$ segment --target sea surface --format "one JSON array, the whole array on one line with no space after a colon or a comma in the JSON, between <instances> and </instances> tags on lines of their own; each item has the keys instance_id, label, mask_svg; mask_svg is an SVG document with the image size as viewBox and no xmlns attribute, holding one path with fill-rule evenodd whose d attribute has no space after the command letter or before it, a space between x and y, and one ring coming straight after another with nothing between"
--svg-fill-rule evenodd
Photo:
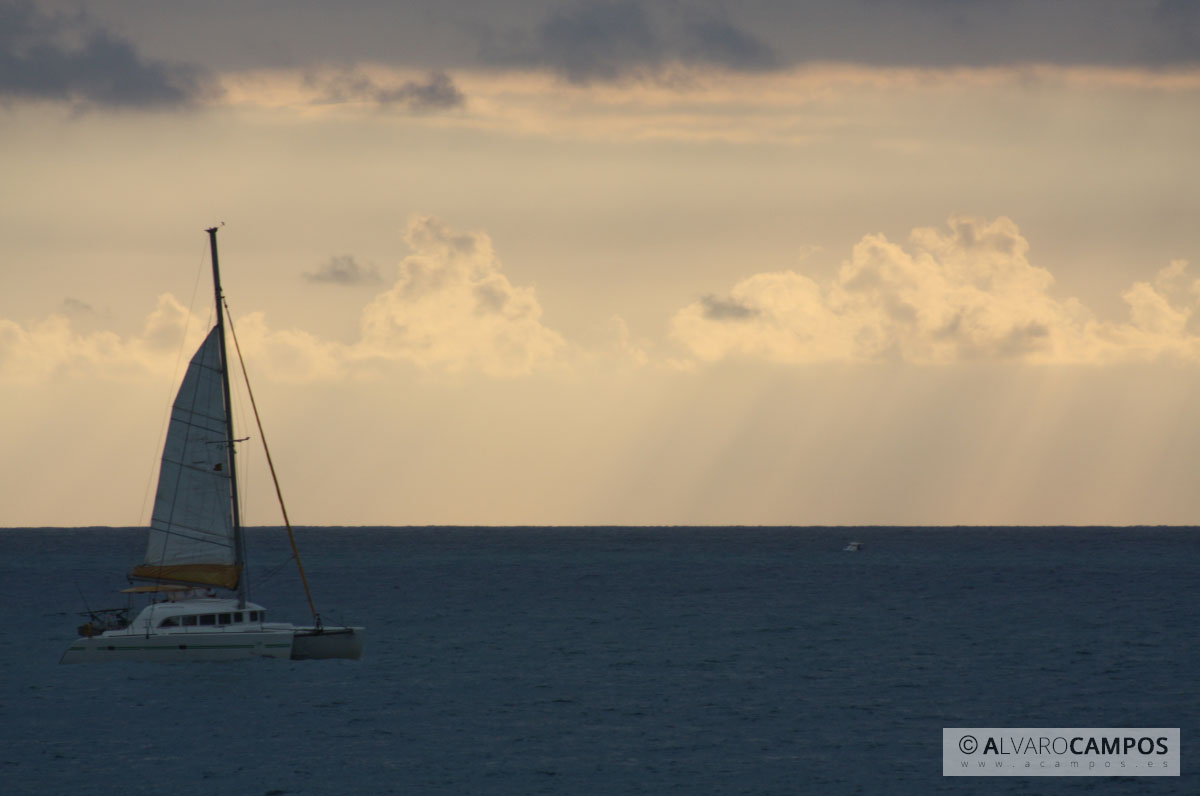
<instances>
[{"instance_id":1,"label":"sea surface","mask_svg":"<svg viewBox=\"0 0 1200 796\"><path fill-rule=\"evenodd\" d=\"M362 661L250 661L234 663L58 665L84 610L123 604L124 575L144 551L144 531L136 529L0 529L0 601L7 629L0 651L0 792L7 794L600 794L1200 794L1200 531L1184 528L299 528L298 541L325 622L366 625L369 636ZM944 778L941 774L942 727L1180 727L1182 776L1149 778ZM258 527L250 530L251 595L275 620L308 621L284 532ZM841 551L850 538L865 543L859 554Z\"/></svg>"}]
</instances>

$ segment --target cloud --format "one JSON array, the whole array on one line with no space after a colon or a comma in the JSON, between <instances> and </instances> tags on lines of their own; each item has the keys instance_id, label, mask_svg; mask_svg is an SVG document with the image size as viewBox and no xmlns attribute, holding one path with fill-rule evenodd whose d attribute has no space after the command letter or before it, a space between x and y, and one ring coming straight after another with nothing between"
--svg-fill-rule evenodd
<instances>
[{"instance_id":1,"label":"cloud","mask_svg":"<svg viewBox=\"0 0 1200 796\"><path fill-rule=\"evenodd\" d=\"M252 312L236 320L236 336L253 378L264 375L277 382L303 383L318 381L340 381L347 377L349 364L352 359L349 347L339 343L322 340L309 332L296 329L271 329L263 312Z\"/></svg>"},{"instance_id":2,"label":"cloud","mask_svg":"<svg viewBox=\"0 0 1200 796\"><path fill-rule=\"evenodd\" d=\"M441 72L430 74L425 83L410 80L399 86L383 90L379 100L383 104L401 103L416 111L461 107L465 101L464 97L448 75Z\"/></svg>"},{"instance_id":3,"label":"cloud","mask_svg":"<svg viewBox=\"0 0 1200 796\"><path fill-rule=\"evenodd\" d=\"M465 102L464 96L447 73L439 72L430 73L424 81L408 80L401 82L381 83L360 69L345 69L332 72L313 73L308 76L308 84L318 92L313 102L320 104L371 103L387 108L400 106L412 112L421 112L462 107Z\"/></svg>"},{"instance_id":4,"label":"cloud","mask_svg":"<svg viewBox=\"0 0 1200 796\"><path fill-rule=\"evenodd\" d=\"M256 369L277 381L301 382L342 380L348 377L377 375L380 365L403 364L441 373L479 372L503 379L526 375L557 362L567 346L561 335L541 323L542 310L533 287L513 285L503 272L489 237L481 232L458 232L436 217L418 216L410 220L404 238L413 252L400 263L397 281L369 302L360 313L360 338L349 345L327 341L298 329L273 330L262 313L254 312L237 319L237 332L244 352ZM324 281L352 280L368 273L377 278L374 269L362 269L349 257L335 257L318 271Z\"/></svg>"},{"instance_id":5,"label":"cloud","mask_svg":"<svg viewBox=\"0 0 1200 796\"><path fill-rule=\"evenodd\" d=\"M1200 60L1200 6L1192 0L1159 0L1153 7L1154 19L1162 34L1153 51L1158 57L1167 62L1181 60L1194 63Z\"/></svg>"},{"instance_id":6,"label":"cloud","mask_svg":"<svg viewBox=\"0 0 1200 796\"><path fill-rule=\"evenodd\" d=\"M177 359L181 339L187 329L190 340L198 345L200 330L185 308L167 293L159 297L156 308L148 317L139 335L125 339L109 331L85 333L76 330L67 316L55 314L27 327L0 318L0 382L22 384L43 382L60 375L75 375L94 380L118 380L150 374L168 373Z\"/></svg>"},{"instance_id":7,"label":"cloud","mask_svg":"<svg viewBox=\"0 0 1200 796\"><path fill-rule=\"evenodd\" d=\"M612 79L629 68L656 64L662 56L662 46L643 8L633 3L620 3L592 3L579 6L569 11L555 13L543 22L538 32L537 57L575 82L586 82L592 79Z\"/></svg>"},{"instance_id":8,"label":"cloud","mask_svg":"<svg viewBox=\"0 0 1200 796\"><path fill-rule=\"evenodd\" d=\"M864 235L835 274L823 284L796 271L762 272L735 283L726 295L706 295L672 315L669 334L687 356L653 354L653 343L633 337L624 321L616 317L604 350L568 344L561 334L543 323L541 305L533 286L512 284L485 233L458 231L436 217L418 216L410 220L404 237L412 252L399 264L397 280L362 308L359 339L351 343L329 342L301 329L272 329L261 312L236 318L241 347L256 368L278 381L328 381L379 373L381 366L399 364L437 373L480 373L501 378L519 377L569 364L621 361L686 370L720 360L743 359L787 365L899 362L925 366L983 361L1046 365L1099 365L1161 361L1200 365L1200 284L1182 260L1173 261L1151 280L1134 283L1121 294L1129 312L1123 321L1100 320L1077 299L1055 297L1053 274L1029 261L1029 243L1012 220L953 217L944 228L916 228L902 246L881 235ZM0 382L37 383L66 374L106 380L173 371L186 329L189 349L203 332L202 325L170 295L163 295L139 334L124 338L110 332L81 332L66 315L54 315L30 326L0 319ZM327 281L352 280L366 273L349 257L335 257L315 273ZM82 302L69 302L85 321L90 316Z\"/></svg>"},{"instance_id":9,"label":"cloud","mask_svg":"<svg viewBox=\"0 0 1200 796\"><path fill-rule=\"evenodd\" d=\"M395 106L413 123L437 130L460 129L578 140L641 140L710 141L807 147L863 143L904 154L919 154L946 137L960 147L964 140L1010 142L1003 133L1021 113L1043 114L1046 96L1069 106L1080 101L1098 113L1120 113L1120 106L1139 94L1167 110L1162 119L1182 118L1200 93L1200 69L1124 69L1027 66L951 70L882 68L827 64L769 71L738 71L662 63L658 79L573 83L546 69L457 71L454 85L468 101L461 112L435 113L433 107L417 114L407 106ZM426 83L423 76L374 64L359 68L373 86L360 100L351 100L353 80L307 69L222 73L223 102L235 108L286 109L301 116L356 115L384 109L370 94L384 87ZM902 107L916 119L943 119L939 124L913 127L880 122L882 110ZM335 91L325 87L341 80L347 83Z\"/></svg>"},{"instance_id":10,"label":"cloud","mask_svg":"<svg viewBox=\"0 0 1200 796\"><path fill-rule=\"evenodd\" d=\"M125 381L148 376L158 378L177 374L180 361L186 362L209 328L170 294L162 294L138 334L124 337L108 331L80 332L65 315L53 315L28 327L0 318L0 383L35 385L62 377L102 381ZM347 363L353 359L346 346L321 340L300 330L270 330L261 311L236 318L237 341L249 360L252 371L278 381L295 382L342 379L346 374ZM234 356L234 343L230 340L230 357Z\"/></svg>"},{"instance_id":11,"label":"cloud","mask_svg":"<svg viewBox=\"0 0 1200 796\"><path fill-rule=\"evenodd\" d=\"M542 310L533 287L514 286L503 273L487 234L458 232L436 218L425 216L412 218L404 238L413 251L400 265L400 277L391 289L375 298L362 312L362 339L356 347L356 356L411 362L420 366L451 371L477 369L494 376L518 376L553 363L566 344L560 334L541 324Z\"/></svg>"},{"instance_id":12,"label":"cloud","mask_svg":"<svg viewBox=\"0 0 1200 796\"><path fill-rule=\"evenodd\" d=\"M79 107L151 108L187 105L210 90L205 73L196 67L143 58L132 43L90 22L85 15L45 14L31 2L19 0L0 0L0 100L39 100L63 102Z\"/></svg>"},{"instance_id":13,"label":"cloud","mask_svg":"<svg viewBox=\"0 0 1200 796\"><path fill-rule=\"evenodd\" d=\"M652 361L648 351L648 343L641 340L635 340L630 331L627 322L621 316L613 316L610 320L611 328L615 335L617 356L620 360L638 366L646 366Z\"/></svg>"},{"instance_id":14,"label":"cloud","mask_svg":"<svg viewBox=\"0 0 1200 796\"><path fill-rule=\"evenodd\" d=\"M542 309L533 287L514 285L504 273L488 236L480 232L459 232L436 218L422 216L411 220L404 237L413 252L400 263L398 280L361 310L361 339L349 344L327 341L300 329L272 329L263 313L255 311L235 319L238 341L253 369L277 381L300 382L340 380L352 376L375 374L380 364L401 363L436 372L479 372L502 379L520 376L557 364L567 348L564 338L541 322ZM138 335L123 338L111 332L81 333L64 315L54 315L28 327L0 318L0 383L37 383L64 373L104 379L169 372L179 358L180 342L187 330L187 349L197 345L203 331L187 309L171 296L163 294ZM322 281L340 281L378 275L347 257L335 257L315 273ZM622 347L637 353L626 332Z\"/></svg>"},{"instance_id":15,"label":"cloud","mask_svg":"<svg viewBox=\"0 0 1200 796\"><path fill-rule=\"evenodd\" d=\"M94 307L84 301L70 297L65 297L62 303L62 308L64 313L69 316L80 317L90 317L96 314Z\"/></svg>"},{"instance_id":16,"label":"cloud","mask_svg":"<svg viewBox=\"0 0 1200 796\"><path fill-rule=\"evenodd\" d=\"M628 1L593 0L547 14L533 32L523 31L500 37L489 31L481 47L483 61L500 66L548 68L575 84L614 80L634 74L657 74L676 63L723 67L734 71L759 70L777 66L777 58L767 44L722 16L693 10L681 16L671 10L656 17L650 10L652 5Z\"/></svg>"},{"instance_id":17,"label":"cloud","mask_svg":"<svg viewBox=\"0 0 1200 796\"><path fill-rule=\"evenodd\" d=\"M727 0L581 0L555 4L541 0L381 3L290 3L282 14L270 3L224 3L220 15L184 11L178 3L68 3L56 0L43 6L85 6L94 18L103 17L114 31L136 31L145 53L194 52L214 72L317 68L321 64L369 63L418 74L538 67L582 83L652 73L677 62L751 71L835 62L845 65L947 69L1028 65L1152 67L1200 63L1200 18L1195 0L1142 0L1135 2L1085 0L798 0L794 2L731 2ZM32 10L35 3L3 0L10 7ZM6 23L0 29L23 29Z\"/></svg>"},{"instance_id":18,"label":"cloud","mask_svg":"<svg viewBox=\"0 0 1200 796\"><path fill-rule=\"evenodd\" d=\"M701 298L702 313L704 318L708 320L726 320L739 321L754 317L760 314L760 310L732 299L723 299L710 295Z\"/></svg>"},{"instance_id":19,"label":"cloud","mask_svg":"<svg viewBox=\"0 0 1200 796\"><path fill-rule=\"evenodd\" d=\"M831 62L874 66L946 69L1055 64L1066 66L1137 66L1193 65L1200 61L1200 15L1193 0L1155 0L1139 3L1097 3L1091 0L985 2L976 0L807 0L790 3L737 3L708 0L655 3L639 0L588 0L556 9L501 34L480 21L474 27L485 30L479 60L496 67L518 66L549 69L576 83L611 80L636 75L655 75L674 63L714 66L736 71L760 71Z\"/></svg>"},{"instance_id":20,"label":"cloud","mask_svg":"<svg viewBox=\"0 0 1200 796\"><path fill-rule=\"evenodd\" d=\"M362 266L350 255L332 257L318 268L303 275L306 280L315 283L324 283L349 286L350 285L375 284L381 281L381 277L376 266Z\"/></svg>"},{"instance_id":21,"label":"cloud","mask_svg":"<svg viewBox=\"0 0 1200 796\"><path fill-rule=\"evenodd\" d=\"M853 4L836 0L809 0L802 4L781 4L758 18L761 23L767 15L786 41L785 50L790 62L831 60L886 66L963 67L999 66L1012 64L1105 65L1111 66L1193 64L1200 60L1200 19L1191 0L1151 0L1135 3L1098 3L1091 0L1055 0L1052 4L1035 0L862 0Z\"/></svg>"},{"instance_id":22,"label":"cloud","mask_svg":"<svg viewBox=\"0 0 1200 796\"><path fill-rule=\"evenodd\" d=\"M756 71L777 68L779 60L771 48L762 41L726 20L709 17L697 19L685 25L681 49L685 59L692 62L714 64L741 71Z\"/></svg>"},{"instance_id":23,"label":"cloud","mask_svg":"<svg viewBox=\"0 0 1200 796\"><path fill-rule=\"evenodd\" d=\"M725 299L707 296L675 313L670 332L700 362L742 357L786 364L898 361L926 365L986 360L1046 364L1091 364L1168 359L1200 363L1200 338L1191 326L1200 302L1200 282L1187 280L1184 262L1171 263L1153 283L1136 283L1122 295L1129 308L1129 320L1121 323L1101 322L1077 300L1052 297L1053 275L1028 261L1028 243L1011 220L1002 217L990 222L968 218L951 218L948 230L918 229L912 232L908 249L875 234L864 237L826 286L793 271L754 274L736 284Z\"/></svg>"}]
</instances>

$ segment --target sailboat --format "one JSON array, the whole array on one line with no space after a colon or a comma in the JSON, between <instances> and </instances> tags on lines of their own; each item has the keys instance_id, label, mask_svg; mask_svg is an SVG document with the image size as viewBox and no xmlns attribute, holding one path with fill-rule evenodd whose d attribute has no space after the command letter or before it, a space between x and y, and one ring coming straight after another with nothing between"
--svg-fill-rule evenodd
<instances>
[{"instance_id":1,"label":"sailboat","mask_svg":"<svg viewBox=\"0 0 1200 796\"><path fill-rule=\"evenodd\" d=\"M78 628L79 635L62 656L60 663L123 661L221 661L263 657L288 659L361 658L365 634L364 627L325 626L316 610L292 535L293 552L314 619L310 627L270 621L263 606L248 601L245 572L245 541L239 512L229 371L215 227L208 230L216 307L216 322L192 358L175 399L164 445L145 558L129 575L136 584L123 592L148 596L150 602L130 622L128 609L113 609L89 613L89 621ZM284 508L284 519L291 536L291 527ZM268 448L267 461L274 476Z\"/></svg>"}]
</instances>

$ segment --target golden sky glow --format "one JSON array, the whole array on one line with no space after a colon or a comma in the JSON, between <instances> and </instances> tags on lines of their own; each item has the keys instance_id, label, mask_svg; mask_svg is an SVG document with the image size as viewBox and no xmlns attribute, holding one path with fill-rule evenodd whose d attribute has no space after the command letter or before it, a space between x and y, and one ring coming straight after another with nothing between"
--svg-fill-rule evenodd
<instances>
[{"instance_id":1,"label":"golden sky glow","mask_svg":"<svg viewBox=\"0 0 1200 796\"><path fill-rule=\"evenodd\" d=\"M503 20L481 5L476 22L490 37L442 20L426 31L445 46L424 48L411 30L413 57L390 60L365 31L340 43L309 38L300 13L259 53L205 61L163 8L140 16L121 3L98 4L89 16L57 16L63 4L6 4L12 29L51 37L63 63L97 68L85 34L102 29L134 53L103 91L86 81L47 88L29 42L12 36L13 74L0 74L0 164L9 186L0 196L0 388L6 393L0 468L7 526L145 523L144 491L156 465L158 433L187 352L210 321L205 227L219 222L226 290L295 521L316 524L756 524L1193 523L1200 502L1187 477L1200 465L1200 423L1189 409L1200 395L1200 244L1198 240L1200 58L1105 60L1078 40L1020 57L971 60L949 37L922 62L882 63L851 51L802 58L788 48L802 21L755 4L725 8L718 24L676 27L635 3L583 3L556 11L516 2ZM250 523L274 524L260 461L247 449ZM364 9L338 24L383 24ZM567 31L576 49L559 49L553 32ZM263 18L244 10L247 30Z\"/></svg>"}]
</instances>

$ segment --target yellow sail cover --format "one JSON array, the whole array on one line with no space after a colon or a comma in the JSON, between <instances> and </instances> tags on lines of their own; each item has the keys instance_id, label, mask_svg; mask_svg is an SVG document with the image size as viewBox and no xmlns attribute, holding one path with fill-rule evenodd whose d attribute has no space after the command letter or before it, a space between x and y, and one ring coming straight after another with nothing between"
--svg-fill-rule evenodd
<instances>
[{"instance_id":1,"label":"yellow sail cover","mask_svg":"<svg viewBox=\"0 0 1200 796\"><path fill-rule=\"evenodd\" d=\"M218 586L232 590L236 589L242 568L236 565L202 564L163 566L151 566L143 564L136 567L130 575L137 578L160 580L192 584Z\"/></svg>"}]
</instances>

